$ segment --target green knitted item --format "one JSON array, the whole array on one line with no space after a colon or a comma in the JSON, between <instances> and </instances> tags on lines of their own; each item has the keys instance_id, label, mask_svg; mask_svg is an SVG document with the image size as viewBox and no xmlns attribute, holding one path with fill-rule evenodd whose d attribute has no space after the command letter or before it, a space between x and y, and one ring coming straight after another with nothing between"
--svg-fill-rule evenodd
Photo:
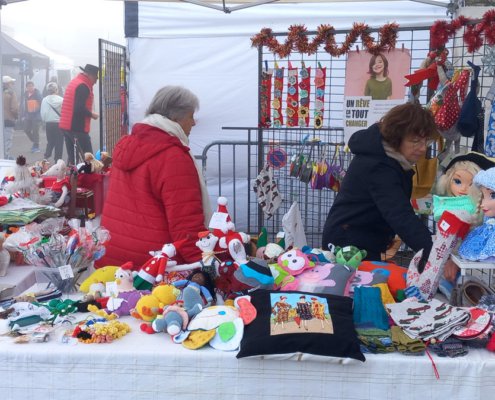
<instances>
[{"instance_id":1,"label":"green knitted item","mask_svg":"<svg viewBox=\"0 0 495 400\"><path fill-rule=\"evenodd\" d=\"M408 351L413 353L420 352L426 348L425 343L420 339L411 339L407 334L403 332L401 328L397 326L392 326L390 330L392 337L392 343L396 346L399 351L403 353L403 352Z\"/></svg>"},{"instance_id":2,"label":"green knitted item","mask_svg":"<svg viewBox=\"0 0 495 400\"><path fill-rule=\"evenodd\" d=\"M388 331L376 328L368 329L363 329L357 328L356 331L358 332L359 336L362 336L368 338L374 338L391 337L390 331Z\"/></svg>"},{"instance_id":3,"label":"green knitted item","mask_svg":"<svg viewBox=\"0 0 495 400\"><path fill-rule=\"evenodd\" d=\"M434 195L433 198L433 203L434 219L437 223L439 221L444 211L463 210L467 211L471 215L475 214L476 208L476 204L473 203L469 195L457 197L442 197Z\"/></svg>"},{"instance_id":4,"label":"green knitted item","mask_svg":"<svg viewBox=\"0 0 495 400\"><path fill-rule=\"evenodd\" d=\"M266 247L268 243L268 238L267 231L266 227L263 227L260 234L258 238L257 244L257 248Z\"/></svg>"}]
</instances>

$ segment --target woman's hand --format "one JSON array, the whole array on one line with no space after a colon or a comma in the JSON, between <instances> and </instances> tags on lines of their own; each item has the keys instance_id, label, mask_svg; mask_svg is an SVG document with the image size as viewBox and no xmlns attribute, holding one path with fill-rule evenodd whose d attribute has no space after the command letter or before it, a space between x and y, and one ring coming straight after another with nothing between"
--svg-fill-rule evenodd
<instances>
[{"instance_id":1,"label":"woman's hand","mask_svg":"<svg viewBox=\"0 0 495 400\"><path fill-rule=\"evenodd\" d=\"M444 273L445 278L449 281L455 286L456 286L456 277L460 269L450 258L446 261Z\"/></svg>"}]
</instances>

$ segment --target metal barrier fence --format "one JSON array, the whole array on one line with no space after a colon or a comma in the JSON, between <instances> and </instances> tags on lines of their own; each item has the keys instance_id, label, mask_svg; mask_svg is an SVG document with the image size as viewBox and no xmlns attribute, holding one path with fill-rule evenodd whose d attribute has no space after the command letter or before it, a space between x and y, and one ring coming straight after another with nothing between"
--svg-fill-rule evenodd
<instances>
[{"instance_id":1,"label":"metal barrier fence","mask_svg":"<svg viewBox=\"0 0 495 400\"><path fill-rule=\"evenodd\" d=\"M100 111L100 149L106 149L110 156L115 146L122 136L128 134L127 107L126 55L126 47L101 39L99 39L99 59L100 77L99 81Z\"/></svg>"}]
</instances>

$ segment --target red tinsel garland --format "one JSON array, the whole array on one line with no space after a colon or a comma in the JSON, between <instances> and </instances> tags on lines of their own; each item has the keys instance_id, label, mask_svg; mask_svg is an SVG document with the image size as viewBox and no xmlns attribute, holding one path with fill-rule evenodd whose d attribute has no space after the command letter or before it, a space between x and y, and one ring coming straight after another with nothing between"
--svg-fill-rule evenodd
<instances>
[{"instance_id":1,"label":"red tinsel garland","mask_svg":"<svg viewBox=\"0 0 495 400\"><path fill-rule=\"evenodd\" d=\"M373 55L394 49L397 41L397 29L399 25L395 23L387 24L381 27L379 31L379 42L374 44L374 39L368 31L371 27L362 23L354 23L351 30L347 35L341 47L336 44L333 26L324 24L317 28L317 36L310 42L306 34L307 28L303 25L292 25L289 29L288 36L284 44L280 44L274 36L270 36L273 31L269 28L265 28L258 34L251 38L252 47L267 46L270 51L276 54L281 58L286 58L293 51L310 55L315 54L321 44L325 44L324 50L333 56L338 57L349 52L354 43L361 37L364 49ZM481 22L475 25L468 25L463 36L463 40L469 53L477 51L483 44L482 34L484 34L486 43L491 46L495 45L495 9L487 11L484 15ZM436 21L430 30L430 42L433 49L443 48L446 44L456 33L460 29L472 20L464 16L460 16L451 22L443 20Z\"/></svg>"},{"instance_id":2,"label":"red tinsel garland","mask_svg":"<svg viewBox=\"0 0 495 400\"><path fill-rule=\"evenodd\" d=\"M324 50L333 56L338 57L349 52L353 44L361 37L364 49L370 53L375 55L382 52L394 49L397 39L397 29L399 25L395 23L387 24L380 28L379 35L380 39L378 43L374 43L374 39L368 31L371 27L362 23L354 23L352 29L346 36L344 43L340 47L336 45L335 36L331 32L336 30L330 25L320 25L317 29L318 35L310 42L306 34L307 28L303 25L294 25L289 28L288 37L282 46L275 37L270 35L273 31L269 28L262 29L260 33L251 38L252 43L252 47L267 46L270 51L276 54L281 58L289 56L293 50L310 55L315 54L321 44L325 44Z\"/></svg>"},{"instance_id":3,"label":"red tinsel garland","mask_svg":"<svg viewBox=\"0 0 495 400\"><path fill-rule=\"evenodd\" d=\"M442 48L451 39L461 27L467 25L466 29L463 35L463 41L467 46L467 50L470 54L476 52L483 44L482 34L483 34L488 45L495 45L495 10L488 10L483 16L482 21L475 25L468 25L466 24L473 20L462 16L461 16L450 23L444 20L436 21L430 31L431 39L431 45L433 49Z\"/></svg>"}]
</instances>

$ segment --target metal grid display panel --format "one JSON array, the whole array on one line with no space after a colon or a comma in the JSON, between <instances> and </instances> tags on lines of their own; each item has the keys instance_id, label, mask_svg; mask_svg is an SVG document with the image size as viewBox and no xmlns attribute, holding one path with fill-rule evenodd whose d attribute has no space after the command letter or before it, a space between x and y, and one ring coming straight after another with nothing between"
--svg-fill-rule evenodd
<instances>
[{"instance_id":1,"label":"metal grid display panel","mask_svg":"<svg viewBox=\"0 0 495 400\"><path fill-rule=\"evenodd\" d=\"M127 134L127 122L125 117L127 114L127 98L126 67L126 47L100 39L99 42L99 56L100 78L99 82L100 98L100 149L105 148L111 157L114 147L123 135Z\"/></svg>"}]
</instances>

